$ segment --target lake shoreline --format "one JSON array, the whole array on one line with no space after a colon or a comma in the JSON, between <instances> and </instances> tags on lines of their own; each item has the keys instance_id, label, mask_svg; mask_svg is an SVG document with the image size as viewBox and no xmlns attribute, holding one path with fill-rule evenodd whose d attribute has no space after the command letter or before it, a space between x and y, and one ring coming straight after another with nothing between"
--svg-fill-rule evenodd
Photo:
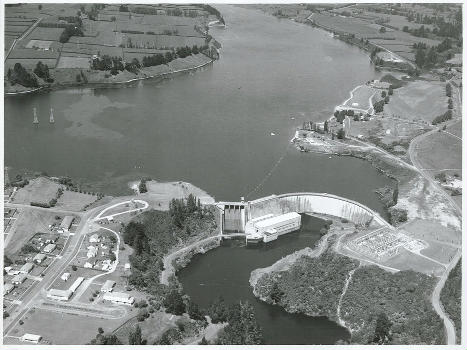
<instances>
[{"instance_id":1,"label":"lake shoreline","mask_svg":"<svg viewBox=\"0 0 467 350\"><path fill-rule=\"evenodd\" d=\"M172 71L159 73L151 75L145 75L148 74L143 72L144 76L132 78L127 80L106 82L68 83L59 83L48 86L44 86L29 90L13 92L4 92L5 97L11 97L28 95L43 92L49 92L77 88L89 88L93 89L125 87L140 81L154 79L164 79L171 78L179 73L188 73L207 66L216 60L209 57L208 61L199 65Z\"/></svg>"}]
</instances>

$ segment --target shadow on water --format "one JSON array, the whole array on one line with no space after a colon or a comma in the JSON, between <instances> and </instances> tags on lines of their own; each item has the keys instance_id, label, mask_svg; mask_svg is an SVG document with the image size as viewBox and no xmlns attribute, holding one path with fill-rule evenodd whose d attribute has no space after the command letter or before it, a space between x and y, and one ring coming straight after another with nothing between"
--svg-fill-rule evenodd
<instances>
[{"instance_id":1,"label":"shadow on water","mask_svg":"<svg viewBox=\"0 0 467 350\"><path fill-rule=\"evenodd\" d=\"M250 273L255 269L268 266L285 256L305 247L313 247L320 237L319 229L325 224L323 220L307 215L302 215L302 228L297 232L288 234L271 243L246 247L244 242L236 240L224 241L221 246L202 255L195 256L187 267L178 272L178 276L186 293L203 308L207 308L216 297L222 296L228 304L241 300L247 300L253 305L257 319L263 331L266 344L332 344L341 339L349 339L348 331L325 317L311 317L301 314L289 314L283 308L265 303L255 297L249 284Z\"/></svg>"}]
</instances>

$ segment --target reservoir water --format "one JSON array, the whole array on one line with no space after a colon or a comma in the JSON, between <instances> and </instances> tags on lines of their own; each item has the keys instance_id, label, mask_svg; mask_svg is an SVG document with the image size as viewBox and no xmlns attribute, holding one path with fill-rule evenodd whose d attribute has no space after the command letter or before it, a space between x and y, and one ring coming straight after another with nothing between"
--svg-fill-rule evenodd
<instances>
[{"instance_id":1,"label":"reservoir water","mask_svg":"<svg viewBox=\"0 0 467 350\"><path fill-rule=\"evenodd\" d=\"M183 284L184 292L202 307L207 308L217 296L222 296L227 305L239 300L246 300L254 306L256 318L262 329L266 344L333 344L339 340L346 339L350 336L346 329L341 327L324 317L310 317L299 314L289 314L280 307L267 304L256 299L249 284L249 279L251 271L257 268L269 266L284 256L289 254L306 246L313 247L315 243L320 237L319 230L325 221L303 214L301 231L282 236L276 241L261 246L247 247L238 241L228 241L220 247L210 251L203 255L195 256L189 265L178 273L179 280Z\"/></svg>"},{"instance_id":2,"label":"reservoir water","mask_svg":"<svg viewBox=\"0 0 467 350\"><path fill-rule=\"evenodd\" d=\"M303 121L322 120L333 112L334 106L345 100L354 87L377 76L367 56L358 49L331 38L326 32L287 20L280 20L257 11L224 5L218 5L228 25L226 29L212 28L211 33L223 46L220 60L196 73L182 75L169 80L141 82L125 88L105 89L72 89L5 99L5 165L12 167L10 176L22 170L45 171L50 175L66 175L92 185L95 190L113 194L128 193L127 182L144 175L161 181L185 180L203 189L219 200L238 200L242 195L252 199L269 194L302 191L327 192L354 199L384 214L383 207L373 190L391 182L366 162L352 158L300 153L290 146L290 140ZM281 257L306 246L312 246L319 237L320 221L311 218L302 232L282 238L277 242L255 251L239 246L221 247L196 258L180 275L186 291L203 305L222 293L227 300L247 299L253 302L265 334L276 343L332 343L349 335L342 328L327 319L286 314L283 310L256 301L247 283L251 269L271 264ZM34 106L40 122L36 128L32 123ZM54 110L55 124L47 123L51 106Z\"/></svg>"},{"instance_id":3,"label":"reservoir water","mask_svg":"<svg viewBox=\"0 0 467 350\"><path fill-rule=\"evenodd\" d=\"M72 89L5 99L5 164L12 167L12 174L23 169L46 172L50 175L67 175L91 184L99 190L116 194L128 192L127 182L145 174L159 180L184 180L204 189L218 200L236 200L252 191L265 177L282 155L286 156L260 190L251 194L249 199L269 193L280 193L297 190L326 191L356 199L378 210L383 208L370 189L382 186L388 181L366 162L343 157L301 154L289 146L296 127L306 120L324 119L332 113L335 105L345 100L353 87L376 76L367 56L358 49L331 38L326 32L287 20L280 20L257 11L230 6L219 6L228 22L228 29L212 28L211 32L222 44L221 59L203 70L162 81L145 81L126 88L98 89ZM55 124L48 124L50 107L54 109ZM40 122L37 127L32 124L34 106Z\"/></svg>"}]
</instances>

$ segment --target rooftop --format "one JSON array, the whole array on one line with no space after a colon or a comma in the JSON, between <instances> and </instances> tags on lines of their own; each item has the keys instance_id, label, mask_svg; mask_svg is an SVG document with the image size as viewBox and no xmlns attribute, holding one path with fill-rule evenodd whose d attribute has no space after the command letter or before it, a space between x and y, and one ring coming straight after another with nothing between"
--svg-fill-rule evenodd
<instances>
[{"instance_id":1,"label":"rooftop","mask_svg":"<svg viewBox=\"0 0 467 350\"><path fill-rule=\"evenodd\" d=\"M255 226L263 228L281 223L288 220L300 218L299 214L295 212L290 212L285 214L277 216L272 217L261 221L255 224Z\"/></svg>"}]
</instances>

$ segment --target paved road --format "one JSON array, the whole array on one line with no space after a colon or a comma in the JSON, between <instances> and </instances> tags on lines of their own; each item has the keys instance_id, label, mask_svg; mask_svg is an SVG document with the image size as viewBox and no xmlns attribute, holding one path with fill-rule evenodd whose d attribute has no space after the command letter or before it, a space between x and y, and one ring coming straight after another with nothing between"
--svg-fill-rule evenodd
<instances>
[{"instance_id":1,"label":"paved road","mask_svg":"<svg viewBox=\"0 0 467 350\"><path fill-rule=\"evenodd\" d=\"M418 144L426 138L436 133L440 129L436 128L428 132L415 137L410 144L408 153L412 164L407 163L398 157L393 155L388 152L368 143L355 139L354 140L359 142L382 153L401 164L402 164L411 169L416 171L424 178L450 203L457 214L462 218L461 209L452 197L438 184L430 173L425 170L418 160L416 150ZM455 328L453 323L449 316L445 313L440 301L440 293L452 268L456 265L461 256L461 251L458 251L454 258L448 266L436 285L432 294L432 303L435 310L444 322L446 333L446 340L448 345L455 344L456 340ZM458 122L458 117L445 125L449 126Z\"/></svg>"},{"instance_id":2,"label":"paved road","mask_svg":"<svg viewBox=\"0 0 467 350\"><path fill-rule=\"evenodd\" d=\"M461 258L462 253L460 249L445 270L445 271L438 281L432 293L432 303L435 310L444 322L446 333L446 340L448 345L455 344L456 342L456 330L453 322L445 312L440 300L440 293L444 286L450 272ZM462 217L461 209L450 195L434 180L433 176L422 167L417 157L417 152L416 152L418 144L426 138L439 131L435 129L413 139L409 147L409 156L413 164L417 167L420 174L436 188L437 188L439 193L443 195L445 199L447 199L460 217ZM455 121L445 124L449 126L458 122L457 117Z\"/></svg>"},{"instance_id":3,"label":"paved road","mask_svg":"<svg viewBox=\"0 0 467 350\"><path fill-rule=\"evenodd\" d=\"M14 49L17 43L23 39L28 35L29 35L32 30L36 27L43 18L41 17L25 32L18 38L13 41L13 43L8 51L5 55L4 61L6 62L7 59L12 50Z\"/></svg>"},{"instance_id":4,"label":"paved road","mask_svg":"<svg viewBox=\"0 0 467 350\"><path fill-rule=\"evenodd\" d=\"M54 281L73 260L79 252L79 249L87 233L96 231L96 225L94 224L95 218L93 219L95 213L101 210L97 216L100 217L104 212L108 210L109 203L108 203L92 209L87 212L68 212L81 217L80 223L74 235L69 238L66 249L65 248L61 259L57 259L50 265L44 278L26 293L23 297L21 305L11 312L10 317L4 320L4 337L16 326L19 321L29 310L34 304L37 298L41 297ZM33 207L26 205L15 205L18 206L42 210L50 210L46 208ZM124 202L111 206L112 208L128 202ZM132 212L133 208L124 212ZM147 208L147 203L145 202L145 208Z\"/></svg>"}]
</instances>

